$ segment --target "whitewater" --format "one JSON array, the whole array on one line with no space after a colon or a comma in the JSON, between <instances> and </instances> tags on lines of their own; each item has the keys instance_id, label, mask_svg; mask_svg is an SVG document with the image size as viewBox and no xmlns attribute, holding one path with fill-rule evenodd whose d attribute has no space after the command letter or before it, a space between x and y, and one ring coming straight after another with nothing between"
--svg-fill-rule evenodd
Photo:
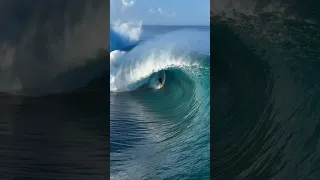
<instances>
[{"instance_id":1,"label":"whitewater","mask_svg":"<svg viewBox=\"0 0 320 180\"><path fill-rule=\"evenodd\" d=\"M204 62L200 59L192 58L196 56L205 56L210 54L210 45L208 39L209 33L195 30L183 30L172 32L145 42L139 42L139 35L141 32L141 25L132 29L133 30L127 29L131 26L125 23L125 25L116 23L111 30L110 36L111 42L110 51L110 91L128 91L136 89L149 81L152 74L163 70L176 67L179 68L197 66ZM122 50L128 47L134 48L129 52ZM201 44L196 44L197 42L201 42ZM139 47L135 45L139 43Z\"/></svg>"}]
</instances>

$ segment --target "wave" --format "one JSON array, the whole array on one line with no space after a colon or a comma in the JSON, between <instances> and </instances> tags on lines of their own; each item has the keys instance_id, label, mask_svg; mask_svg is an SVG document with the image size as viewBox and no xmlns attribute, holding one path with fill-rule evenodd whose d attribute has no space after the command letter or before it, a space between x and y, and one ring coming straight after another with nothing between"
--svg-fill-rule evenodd
<instances>
[{"instance_id":1,"label":"wave","mask_svg":"<svg viewBox=\"0 0 320 180\"><path fill-rule=\"evenodd\" d=\"M162 179L193 177L203 179L209 178L209 129L210 83L210 36L208 28L204 30L196 28L175 28L159 26L155 27L141 26L140 33L147 31L145 36L129 40L130 34L137 31L126 31L120 35L115 28L110 31L111 44L120 44L110 49L110 130L111 134L110 141L110 151L111 166L110 173L111 179L152 179L156 177ZM162 83L158 82L160 76ZM158 33L167 31L167 33Z\"/></svg>"},{"instance_id":2,"label":"wave","mask_svg":"<svg viewBox=\"0 0 320 180\"><path fill-rule=\"evenodd\" d=\"M200 68L199 67L209 63L208 59L210 52L210 46L208 38L210 32L193 30L181 30L166 34L148 41L141 43L128 52L126 51L122 51L126 46L136 42L138 39L134 41L127 41L127 44L120 43L117 47L112 47L110 55L110 90L115 92L124 91L130 91L138 88L147 83L154 84L155 77L155 73L159 73L164 70L175 68L180 68L181 70L190 69L190 67ZM111 41L118 42L124 42L123 36L119 35L116 31L111 30Z\"/></svg>"},{"instance_id":3,"label":"wave","mask_svg":"<svg viewBox=\"0 0 320 180\"><path fill-rule=\"evenodd\" d=\"M77 2L67 1L37 1L30 3L22 1L1 1L1 15L0 22L2 29L0 40L0 92L14 94L33 95L37 96L46 94L63 92L82 87L94 79L102 75L103 72L107 72L107 62L104 69L95 64L103 64L101 57L107 54L108 44L108 27L104 22L108 22L108 7L105 1L81 1ZM90 70L87 72L84 67L91 66L89 69L96 68L95 71ZM73 75L75 71L79 75ZM66 77L66 81L61 77Z\"/></svg>"},{"instance_id":4,"label":"wave","mask_svg":"<svg viewBox=\"0 0 320 180\"><path fill-rule=\"evenodd\" d=\"M319 88L317 79L319 64L319 54L320 30L319 25L312 13L309 5L298 2L287 3L276 1L269 1L264 3L256 1L233 1L229 4L221 1L215 1L215 10L212 15L211 37L213 61L213 76L215 84L212 89L215 101L211 102L213 107L212 135L214 144L212 166L213 174L215 179L277 179L316 178L320 174L313 170L317 168L317 163L320 159L314 147L319 136L317 132L319 111ZM303 11L308 7L310 11Z\"/></svg>"}]
</instances>

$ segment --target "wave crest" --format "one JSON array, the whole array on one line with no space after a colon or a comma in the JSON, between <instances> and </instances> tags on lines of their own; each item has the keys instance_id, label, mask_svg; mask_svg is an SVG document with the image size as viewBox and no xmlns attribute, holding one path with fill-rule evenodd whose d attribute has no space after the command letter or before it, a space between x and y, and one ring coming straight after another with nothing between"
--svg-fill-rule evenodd
<instances>
[{"instance_id":1,"label":"wave crest","mask_svg":"<svg viewBox=\"0 0 320 180\"><path fill-rule=\"evenodd\" d=\"M153 73L170 68L196 67L200 66L209 54L210 48L209 32L197 30L181 30L166 34L140 44L129 52L117 50L110 52L110 90L118 92L121 91L128 91L133 90L147 83L149 78Z\"/></svg>"}]
</instances>

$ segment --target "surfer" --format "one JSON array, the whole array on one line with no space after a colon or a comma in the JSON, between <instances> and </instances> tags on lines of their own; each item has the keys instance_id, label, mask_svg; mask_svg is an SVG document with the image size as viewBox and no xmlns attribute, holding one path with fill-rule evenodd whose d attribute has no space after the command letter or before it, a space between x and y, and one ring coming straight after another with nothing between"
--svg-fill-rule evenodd
<instances>
[{"instance_id":1,"label":"surfer","mask_svg":"<svg viewBox=\"0 0 320 180\"><path fill-rule=\"evenodd\" d=\"M158 79L160 84L162 84L162 78L161 77Z\"/></svg>"}]
</instances>

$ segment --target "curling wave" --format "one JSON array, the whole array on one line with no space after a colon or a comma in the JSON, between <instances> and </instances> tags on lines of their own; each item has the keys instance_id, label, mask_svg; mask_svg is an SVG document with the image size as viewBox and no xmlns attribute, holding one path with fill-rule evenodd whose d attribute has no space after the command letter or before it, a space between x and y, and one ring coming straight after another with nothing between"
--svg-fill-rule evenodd
<instances>
[{"instance_id":1,"label":"curling wave","mask_svg":"<svg viewBox=\"0 0 320 180\"><path fill-rule=\"evenodd\" d=\"M201 28L177 28L180 30L173 30L168 27L159 26L155 28L142 25L142 38L127 41L130 35L121 34L112 28L110 35L112 45L118 42L127 42L127 44L119 43L121 46L110 49L110 101L111 160L111 179L169 179L174 178L181 179L193 177L203 179L209 179L209 131L210 81L210 40L209 27ZM144 30L149 33L162 28L169 32L151 37L144 38L143 34ZM159 76L163 80L159 86Z\"/></svg>"},{"instance_id":2,"label":"curling wave","mask_svg":"<svg viewBox=\"0 0 320 180\"><path fill-rule=\"evenodd\" d=\"M213 63L213 74L214 82L212 90L215 101L212 102L213 110L212 132L213 144L212 174L214 179L244 179L248 180L261 179L319 179L319 163L320 157L317 148L319 137L319 81L320 27L310 5L317 7L319 3L293 2L286 4L279 1L269 1L265 2L252 0L244 1L221 1L217 0L211 5L214 7L211 30Z\"/></svg>"},{"instance_id":3,"label":"curling wave","mask_svg":"<svg viewBox=\"0 0 320 180\"><path fill-rule=\"evenodd\" d=\"M142 43L134 47L130 52L122 51L121 50L132 44L123 44L124 40L111 29L111 41L117 41L120 49L115 50L111 48L110 59L110 91L128 91L136 89L149 82L150 83L155 75L154 73L158 73L164 70L175 68L179 68L182 70L194 67L194 69L198 69L202 66L208 65L209 49L210 45L208 40L209 32L205 32L192 30L184 30L170 33Z\"/></svg>"}]
</instances>

